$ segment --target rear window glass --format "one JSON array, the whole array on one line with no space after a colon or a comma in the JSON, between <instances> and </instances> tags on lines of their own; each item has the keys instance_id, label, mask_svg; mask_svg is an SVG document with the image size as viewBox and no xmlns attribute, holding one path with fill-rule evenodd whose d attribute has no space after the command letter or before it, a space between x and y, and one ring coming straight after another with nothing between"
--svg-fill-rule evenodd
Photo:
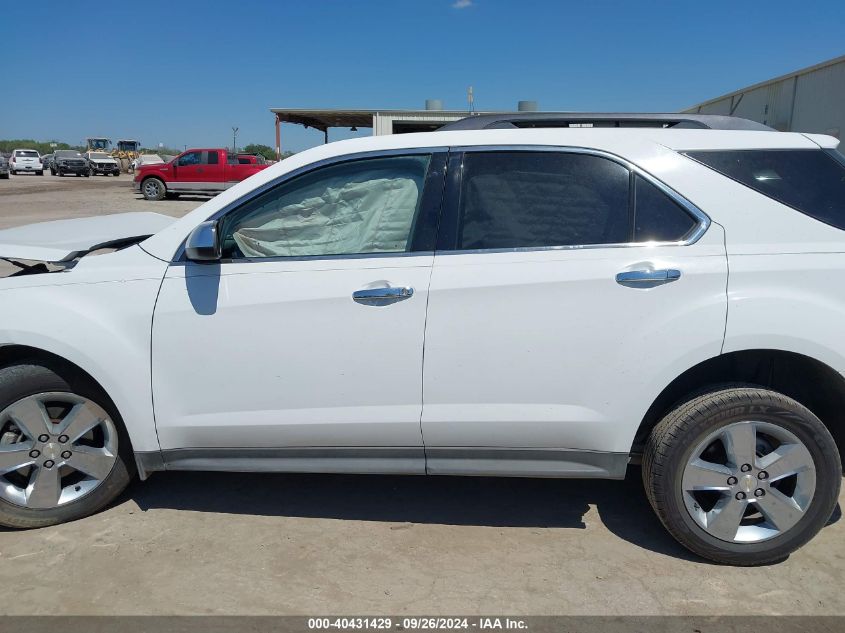
<instances>
[{"instance_id":1,"label":"rear window glass","mask_svg":"<svg viewBox=\"0 0 845 633\"><path fill-rule=\"evenodd\" d=\"M15 155L19 157L37 157L39 156L37 152L36 151L24 150L20 150L15 152Z\"/></svg>"},{"instance_id":2,"label":"rear window glass","mask_svg":"<svg viewBox=\"0 0 845 633\"><path fill-rule=\"evenodd\" d=\"M837 152L821 150L732 150L728 151L703 151L687 152L688 156L729 177L767 196L818 220L840 229L845 229L845 164Z\"/></svg>"},{"instance_id":3,"label":"rear window glass","mask_svg":"<svg viewBox=\"0 0 845 633\"><path fill-rule=\"evenodd\" d=\"M656 186L637 174L635 178L635 203L634 242L644 242L653 241L664 242L681 241L696 227L697 221Z\"/></svg>"}]
</instances>

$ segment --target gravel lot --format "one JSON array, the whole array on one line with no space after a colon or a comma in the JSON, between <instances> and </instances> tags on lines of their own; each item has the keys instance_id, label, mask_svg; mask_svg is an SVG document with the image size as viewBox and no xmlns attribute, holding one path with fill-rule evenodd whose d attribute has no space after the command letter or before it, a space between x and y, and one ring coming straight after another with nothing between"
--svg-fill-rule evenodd
<instances>
[{"instance_id":1,"label":"gravel lot","mask_svg":"<svg viewBox=\"0 0 845 633\"><path fill-rule=\"evenodd\" d=\"M631 468L627 482L466 478L160 473L132 486L114 506L95 516L71 524L30 531L0 531L0 583L7 588L0 599L1 614L502 614L712 614L844 614L845 528L838 514L815 540L784 563L757 569L720 568L690 556L668 536L652 513L639 484L639 469ZM148 203L130 190L130 177L65 178L24 176L0 182L0 228L38 221L124 211L151 210L178 216L201 204L202 198Z\"/></svg>"}]
</instances>

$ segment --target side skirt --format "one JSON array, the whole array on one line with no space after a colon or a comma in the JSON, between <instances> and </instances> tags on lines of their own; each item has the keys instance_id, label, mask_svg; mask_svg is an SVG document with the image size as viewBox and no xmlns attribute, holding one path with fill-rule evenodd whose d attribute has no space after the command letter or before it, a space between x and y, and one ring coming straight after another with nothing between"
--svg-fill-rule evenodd
<instances>
[{"instance_id":1,"label":"side skirt","mask_svg":"<svg viewBox=\"0 0 845 633\"><path fill-rule=\"evenodd\" d=\"M410 474L535 477L623 479L629 462L629 454L561 449L509 449L462 447L448 448L336 447L306 447L302 448L212 448L174 449L157 452L135 453L140 479L146 479L151 472L167 470L376 474Z\"/></svg>"}]
</instances>

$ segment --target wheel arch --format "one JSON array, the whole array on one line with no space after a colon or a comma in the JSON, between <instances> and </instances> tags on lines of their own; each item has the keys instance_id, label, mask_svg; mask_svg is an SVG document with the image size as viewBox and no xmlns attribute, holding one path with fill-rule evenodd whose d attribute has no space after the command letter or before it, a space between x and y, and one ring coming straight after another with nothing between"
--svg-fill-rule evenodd
<instances>
[{"instance_id":1,"label":"wheel arch","mask_svg":"<svg viewBox=\"0 0 845 633\"><path fill-rule=\"evenodd\" d=\"M632 456L639 456L654 426L676 405L692 396L727 383L742 383L768 388L791 397L811 410L825 425L831 433L845 462L845 377L830 366L816 359L799 353L775 349L749 349L726 353L703 361L683 372L664 388L646 412L637 430L631 449Z\"/></svg>"},{"instance_id":2,"label":"wheel arch","mask_svg":"<svg viewBox=\"0 0 845 633\"><path fill-rule=\"evenodd\" d=\"M103 404L110 406L119 416L129 438L130 448L136 455L133 443L132 428L125 420L121 408L96 376L78 363L71 360L62 355L37 347L17 344L0 345L0 368L31 362L42 364L69 381L82 379L104 399Z\"/></svg>"}]
</instances>

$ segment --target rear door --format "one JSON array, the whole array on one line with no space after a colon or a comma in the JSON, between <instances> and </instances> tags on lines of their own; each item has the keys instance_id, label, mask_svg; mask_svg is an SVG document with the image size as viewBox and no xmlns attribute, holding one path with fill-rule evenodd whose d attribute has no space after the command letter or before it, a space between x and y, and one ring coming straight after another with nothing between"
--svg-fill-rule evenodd
<instances>
[{"instance_id":1,"label":"rear door","mask_svg":"<svg viewBox=\"0 0 845 633\"><path fill-rule=\"evenodd\" d=\"M451 155L448 186L430 290L425 345L423 431L429 472L601 476L623 476L635 429L658 393L691 357L719 354L726 321L726 259L722 230L660 182L613 157L583 150L538 151L479 151Z\"/></svg>"}]
</instances>

